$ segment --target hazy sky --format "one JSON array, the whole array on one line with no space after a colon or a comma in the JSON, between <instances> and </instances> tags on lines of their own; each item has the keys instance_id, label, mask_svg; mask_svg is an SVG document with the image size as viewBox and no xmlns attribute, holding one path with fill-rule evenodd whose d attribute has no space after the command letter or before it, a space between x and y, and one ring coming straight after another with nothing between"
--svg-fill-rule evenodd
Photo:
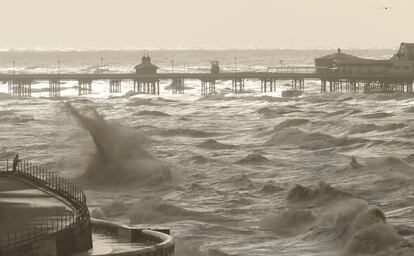
<instances>
[{"instance_id":1,"label":"hazy sky","mask_svg":"<svg viewBox=\"0 0 414 256\"><path fill-rule=\"evenodd\" d=\"M414 0L0 0L0 49L15 48L135 48L142 49L159 48L200 48L204 47L219 48L329 48L394 47L402 41L414 43L413 20ZM386 6L392 7L388 11L380 8Z\"/></svg>"}]
</instances>

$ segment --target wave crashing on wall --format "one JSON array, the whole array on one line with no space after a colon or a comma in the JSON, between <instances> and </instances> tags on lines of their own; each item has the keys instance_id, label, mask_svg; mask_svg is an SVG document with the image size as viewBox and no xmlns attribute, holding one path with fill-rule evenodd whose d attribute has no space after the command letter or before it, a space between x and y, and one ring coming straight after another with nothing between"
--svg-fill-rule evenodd
<instances>
[{"instance_id":1,"label":"wave crashing on wall","mask_svg":"<svg viewBox=\"0 0 414 256\"><path fill-rule=\"evenodd\" d=\"M171 172L169 168L165 163L151 155L151 154L143 148L146 138L132 129L113 122L108 121L92 107L86 109L81 111L70 104L66 103L63 108L73 116L81 127L89 133L92 138L96 148L96 152L92 155L85 171L81 176L95 183L113 184L140 180L144 184L152 184L171 180Z\"/></svg>"}]
</instances>

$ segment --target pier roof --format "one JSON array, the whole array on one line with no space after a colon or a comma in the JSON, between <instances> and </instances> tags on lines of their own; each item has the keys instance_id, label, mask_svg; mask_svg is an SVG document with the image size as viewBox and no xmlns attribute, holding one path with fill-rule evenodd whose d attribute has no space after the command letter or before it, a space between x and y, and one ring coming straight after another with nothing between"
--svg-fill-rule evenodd
<instances>
[{"instance_id":1,"label":"pier roof","mask_svg":"<svg viewBox=\"0 0 414 256\"><path fill-rule=\"evenodd\" d=\"M151 58L148 56L143 56L142 58L142 62L134 67L134 68L139 70L152 69L157 69L159 68L155 65L151 63Z\"/></svg>"},{"instance_id":2,"label":"pier roof","mask_svg":"<svg viewBox=\"0 0 414 256\"><path fill-rule=\"evenodd\" d=\"M339 50L335 53L324 56L315 59L318 60L357 60L362 58L355 56L348 54L343 53L342 54L341 49L337 49Z\"/></svg>"}]
</instances>

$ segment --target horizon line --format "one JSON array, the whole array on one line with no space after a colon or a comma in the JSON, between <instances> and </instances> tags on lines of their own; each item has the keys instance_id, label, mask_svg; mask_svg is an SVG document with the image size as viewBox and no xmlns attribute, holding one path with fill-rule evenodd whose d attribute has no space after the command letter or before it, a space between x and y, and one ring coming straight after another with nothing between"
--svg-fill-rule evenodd
<instances>
[{"instance_id":1,"label":"horizon line","mask_svg":"<svg viewBox=\"0 0 414 256\"><path fill-rule=\"evenodd\" d=\"M27 48L23 47L19 48L0 48L0 52L90 52L113 51L237 51L260 50L285 50L300 51L321 50L319 51L335 50L339 49L347 51L358 50L394 50L397 48L388 46L381 47L377 46L370 47L364 46L366 47L348 47L350 48L342 47L167 47L137 48L133 47L117 48L103 48L99 47L93 48L69 48L61 47L63 48L53 47L39 47Z\"/></svg>"}]
</instances>

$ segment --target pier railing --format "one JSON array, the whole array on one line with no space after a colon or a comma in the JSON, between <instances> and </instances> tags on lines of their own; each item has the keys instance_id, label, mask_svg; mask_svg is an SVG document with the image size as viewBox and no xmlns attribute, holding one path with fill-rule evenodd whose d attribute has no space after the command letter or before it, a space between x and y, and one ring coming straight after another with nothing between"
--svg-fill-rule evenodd
<instances>
[{"instance_id":1,"label":"pier railing","mask_svg":"<svg viewBox=\"0 0 414 256\"><path fill-rule=\"evenodd\" d=\"M316 67L314 66L289 66L279 67L275 67L269 66L271 67L267 67L267 72L271 72L285 74L315 74L316 72Z\"/></svg>"},{"instance_id":2,"label":"pier railing","mask_svg":"<svg viewBox=\"0 0 414 256\"><path fill-rule=\"evenodd\" d=\"M11 162L7 160L4 165L4 169L0 170L4 173L22 178L26 181L32 183L36 186L52 192L66 200L74 207L74 211L69 211L65 214L52 220L36 224L22 232L16 232L0 238L0 255L11 250L18 250L18 248L23 248L27 245L45 238L50 235L60 231L80 226L88 225L90 221L90 214L86 202L86 198L83 191L72 183L65 179L51 172L49 172L37 165L21 159L14 170Z\"/></svg>"}]
</instances>

